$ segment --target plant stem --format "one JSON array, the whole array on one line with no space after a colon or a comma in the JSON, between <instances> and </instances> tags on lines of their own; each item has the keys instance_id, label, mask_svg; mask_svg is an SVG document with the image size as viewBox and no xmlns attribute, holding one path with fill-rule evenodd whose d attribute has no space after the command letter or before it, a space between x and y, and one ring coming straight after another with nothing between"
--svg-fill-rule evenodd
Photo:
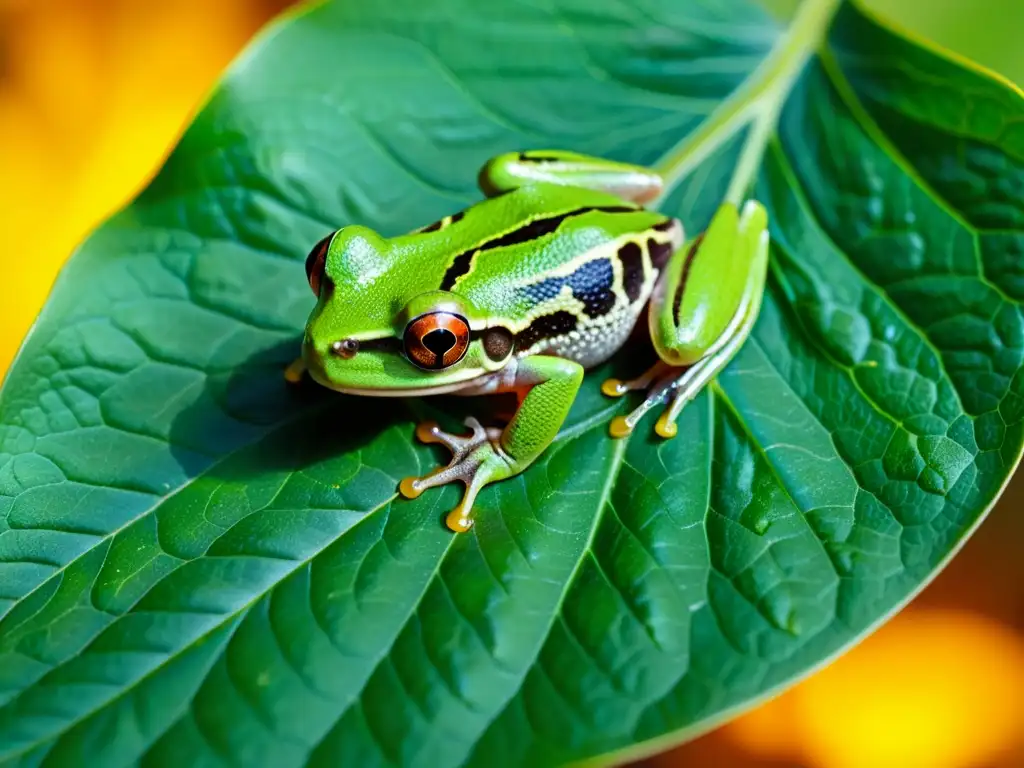
<instances>
[{"instance_id":1,"label":"plant stem","mask_svg":"<svg viewBox=\"0 0 1024 768\"><path fill-rule=\"evenodd\" d=\"M665 190L659 202L697 167L743 128L752 124L726 194L726 200L738 205L749 189L760 166L765 148L774 131L783 105L807 60L821 44L841 0L804 0L789 28L747 80L673 149L656 167L666 181Z\"/></svg>"}]
</instances>

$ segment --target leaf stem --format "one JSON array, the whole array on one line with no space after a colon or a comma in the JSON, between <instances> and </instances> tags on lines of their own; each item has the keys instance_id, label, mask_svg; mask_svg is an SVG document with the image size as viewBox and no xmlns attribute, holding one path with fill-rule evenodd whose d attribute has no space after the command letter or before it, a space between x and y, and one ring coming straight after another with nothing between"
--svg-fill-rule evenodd
<instances>
[{"instance_id":1,"label":"leaf stem","mask_svg":"<svg viewBox=\"0 0 1024 768\"><path fill-rule=\"evenodd\" d=\"M758 170L767 144L774 132L781 109L795 81L808 59L821 44L841 0L804 0L788 29L749 78L672 150L656 167L666 181L665 190L658 203L698 166L742 129L752 124L726 194L725 200L739 204L749 189Z\"/></svg>"}]
</instances>

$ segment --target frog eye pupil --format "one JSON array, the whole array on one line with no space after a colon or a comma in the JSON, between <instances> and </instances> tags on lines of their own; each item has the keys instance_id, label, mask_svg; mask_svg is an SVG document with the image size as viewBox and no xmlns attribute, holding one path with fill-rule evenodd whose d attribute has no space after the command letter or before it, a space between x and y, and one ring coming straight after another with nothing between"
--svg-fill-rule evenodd
<instances>
[{"instance_id":1,"label":"frog eye pupil","mask_svg":"<svg viewBox=\"0 0 1024 768\"><path fill-rule=\"evenodd\" d=\"M453 347L456 343L456 339L455 334L448 330L439 328L431 331L424 336L422 340L423 345L437 356L441 357Z\"/></svg>"}]
</instances>

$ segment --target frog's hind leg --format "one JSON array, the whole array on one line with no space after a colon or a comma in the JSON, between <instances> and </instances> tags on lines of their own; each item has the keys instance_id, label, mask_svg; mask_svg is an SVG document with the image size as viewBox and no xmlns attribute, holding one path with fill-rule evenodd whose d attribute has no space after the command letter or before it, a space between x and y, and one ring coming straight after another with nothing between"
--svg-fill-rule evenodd
<instances>
[{"instance_id":1,"label":"frog's hind leg","mask_svg":"<svg viewBox=\"0 0 1024 768\"><path fill-rule=\"evenodd\" d=\"M660 360L643 374L631 380L608 379L601 385L602 392L608 397L620 397L632 391L647 391L647 396L643 403L626 416L615 417L610 426L610 432L613 437L624 437L631 433L637 424L648 412L666 399L672 383L679 375L679 370Z\"/></svg>"},{"instance_id":2,"label":"frog's hind leg","mask_svg":"<svg viewBox=\"0 0 1024 768\"><path fill-rule=\"evenodd\" d=\"M734 333L728 337L725 343L692 365L685 368L674 368L663 363L657 364L642 376L629 382L606 381L602 388L605 393L611 395L609 383L619 384L614 394L623 394L629 390L648 389L648 395L642 403L627 415L616 417L608 428L612 437L623 437L629 435L644 416L658 405L668 402L667 406L656 422L655 431L660 437L667 439L675 437L677 433L676 421L682 410L728 363L735 355L748 337L758 315L761 298L757 297L745 307ZM660 371L655 378L650 375L655 371ZM650 386L644 384L645 379Z\"/></svg>"},{"instance_id":3,"label":"frog's hind leg","mask_svg":"<svg viewBox=\"0 0 1024 768\"><path fill-rule=\"evenodd\" d=\"M606 395L617 396L636 389L646 389L648 394L644 401L628 415L614 418L609 428L612 437L623 437L631 433L645 414L667 401L668 405L656 424L655 431L662 438L671 438L677 434L676 421L684 406L728 364L749 336L760 311L768 260L767 216L757 203L748 203L740 217L734 207L720 209L706 235L696 241L686 253L677 250L661 280L649 311L652 337L661 361L640 377L628 383L609 379L601 389ZM683 294L684 289L701 293L704 297L690 308ZM723 275L732 282L721 289L716 282Z\"/></svg>"},{"instance_id":4,"label":"frog's hind leg","mask_svg":"<svg viewBox=\"0 0 1024 768\"><path fill-rule=\"evenodd\" d=\"M650 168L562 150L535 150L531 151L506 153L493 158L480 170L479 185L484 193L492 197L528 184L542 183L583 188L606 192L639 204L645 204L658 197L663 187L663 180L657 172Z\"/></svg>"}]
</instances>

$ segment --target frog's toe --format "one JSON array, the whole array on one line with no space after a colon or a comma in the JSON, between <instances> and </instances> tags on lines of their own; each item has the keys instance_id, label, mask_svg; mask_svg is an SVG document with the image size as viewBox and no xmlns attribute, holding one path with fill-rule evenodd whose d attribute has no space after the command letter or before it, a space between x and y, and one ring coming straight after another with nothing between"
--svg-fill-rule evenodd
<instances>
[{"instance_id":1,"label":"frog's toe","mask_svg":"<svg viewBox=\"0 0 1024 768\"><path fill-rule=\"evenodd\" d=\"M429 444L441 444L448 448L453 454L453 464L469 454L473 449L489 440L496 440L501 435L501 430L483 427L478 420L469 416L463 423L472 430L468 436L457 435L446 432L434 421L426 421L419 424L416 429L415 435L421 442Z\"/></svg>"},{"instance_id":2,"label":"frog's toe","mask_svg":"<svg viewBox=\"0 0 1024 768\"><path fill-rule=\"evenodd\" d=\"M678 433L677 420L682 410L699 392L714 372L709 359L704 359L687 368L675 368L667 366L649 379L654 382L649 386L645 400L626 416L619 416L612 420L609 430L612 437L619 438L628 436L647 413L659 406L666 404L655 425L655 434L664 439L674 438Z\"/></svg>"},{"instance_id":3,"label":"frog's toe","mask_svg":"<svg viewBox=\"0 0 1024 768\"><path fill-rule=\"evenodd\" d=\"M632 391L645 390L651 388L653 382L662 377L672 367L660 360L641 375L629 380L623 380L612 378L605 380L601 387L602 393L610 397L620 397Z\"/></svg>"},{"instance_id":4,"label":"frog's toe","mask_svg":"<svg viewBox=\"0 0 1024 768\"><path fill-rule=\"evenodd\" d=\"M610 397L619 397L626 394L630 391L627 383L615 378L611 378L603 381L601 388L602 393Z\"/></svg>"},{"instance_id":5,"label":"frog's toe","mask_svg":"<svg viewBox=\"0 0 1024 768\"><path fill-rule=\"evenodd\" d=\"M468 479L464 479L466 488L461 501L446 517L446 523L450 530L459 533L467 531L473 526L472 510L478 493L488 484L510 476L511 461L496 447L490 442L478 448L462 463L471 467L468 471Z\"/></svg>"},{"instance_id":6,"label":"frog's toe","mask_svg":"<svg viewBox=\"0 0 1024 768\"><path fill-rule=\"evenodd\" d=\"M461 481L469 485L479 465L479 461L475 461L471 455L454 461L447 466L440 468L422 477L406 477L399 483L399 491L406 498L413 499L419 496L425 490L457 481Z\"/></svg>"},{"instance_id":7,"label":"frog's toe","mask_svg":"<svg viewBox=\"0 0 1024 768\"><path fill-rule=\"evenodd\" d=\"M664 439L670 439L675 437L678 432L678 427L673 416L668 408L658 419L655 426L655 430L656 434Z\"/></svg>"},{"instance_id":8,"label":"frog's toe","mask_svg":"<svg viewBox=\"0 0 1024 768\"><path fill-rule=\"evenodd\" d=\"M672 384L671 380L662 379L649 389L643 402L625 416L616 416L609 425L609 434L614 438L622 438L631 435L642 418L649 412L664 402L670 391Z\"/></svg>"},{"instance_id":9,"label":"frog's toe","mask_svg":"<svg viewBox=\"0 0 1024 768\"><path fill-rule=\"evenodd\" d=\"M466 489L458 506L447 515L446 524L453 532L466 532L472 527L472 508L478 493L486 484L502 478L510 473L501 471L508 467L493 445L487 441L461 459L454 460L448 465L420 478L413 477L402 479L399 488L401 494L407 498L415 498L427 489L458 481L464 483Z\"/></svg>"},{"instance_id":10,"label":"frog's toe","mask_svg":"<svg viewBox=\"0 0 1024 768\"><path fill-rule=\"evenodd\" d=\"M472 430L469 436L454 435L443 431L435 422L424 422L417 427L416 435L422 442L444 444L453 454L450 464L422 477L407 477L400 482L399 491L406 498L416 498L425 490L458 481L464 483L466 489L460 504L446 517L446 525L455 532L465 532L472 527L472 508L478 493L487 484L510 474L508 460L496 445L501 433L500 429L483 427L475 418L467 418L465 424Z\"/></svg>"}]
</instances>

